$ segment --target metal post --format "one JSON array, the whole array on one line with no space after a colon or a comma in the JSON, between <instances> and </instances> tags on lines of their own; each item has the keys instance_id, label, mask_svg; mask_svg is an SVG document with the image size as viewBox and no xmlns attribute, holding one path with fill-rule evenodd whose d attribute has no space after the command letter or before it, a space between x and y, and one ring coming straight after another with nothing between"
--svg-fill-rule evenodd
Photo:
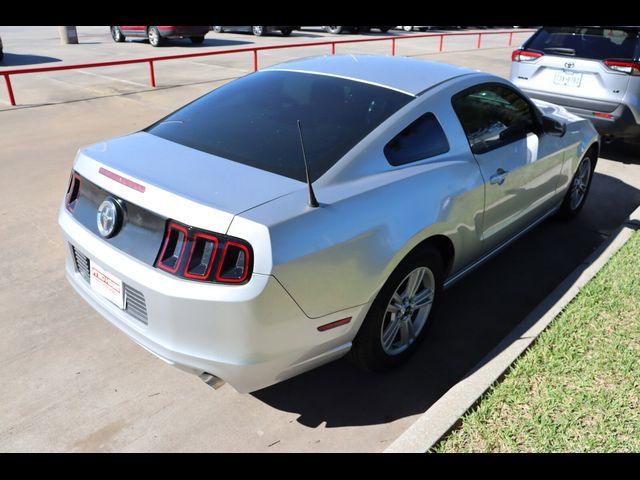
<instances>
[{"instance_id":1,"label":"metal post","mask_svg":"<svg viewBox=\"0 0 640 480\"><path fill-rule=\"evenodd\" d=\"M15 100L9 75L4 75L5 79L6 86L11 106L16 106Z\"/></svg>"},{"instance_id":2,"label":"metal post","mask_svg":"<svg viewBox=\"0 0 640 480\"><path fill-rule=\"evenodd\" d=\"M392 46L391 55L394 56L395 56L396 39L394 38L392 38Z\"/></svg>"},{"instance_id":3,"label":"metal post","mask_svg":"<svg viewBox=\"0 0 640 480\"><path fill-rule=\"evenodd\" d=\"M443 42L444 36L442 33L440 36L439 49L439 51L442 52L443 50Z\"/></svg>"},{"instance_id":4,"label":"metal post","mask_svg":"<svg viewBox=\"0 0 640 480\"><path fill-rule=\"evenodd\" d=\"M78 39L76 26L59 26L59 31L60 39L62 44L78 44Z\"/></svg>"},{"instance_id":5,"label":"metal post","mask_svg":"<svg viewBox=\"0 0 640 480\"><path fill-rule=\"evenodd\" d=\"M255 73L258 69L258 62L257 51L255 48L253 51L253 70Z\"/></svg>"},{"instance_id":6,"label":"metal post","mask_svg":"<svg viewBox=\"0 0 640 480\"><path fill-rule=\"evenodd\" d=\"M155 75L153 61L149 61L150 82L150 83L152 87L156 87L155 79Z\"/></svg>"},{"instance_id":7,"label":"metal post","mask_svg":"<svg viewBox=\"0 0 640 480\"><path fill-rule=\"evenodd\" d=\"M332 47L331 52L332 55L335 55L335 43L332 43L331 46Z\"/></svg>"},{"instance_id":8,"label":"metal post","mask_svg":"<svg viewBox=\"0 0 640 480\"><path fill-rule=\"evenodd\" d=\"M481 45L481 39L482 33L478 33L478 35L477 48L479 49Z\"/></svg>"},{"instance_id":9,"label":"metal post","mask_svg":"<svg viewBox=\"0 0 640 480\"><path fill-rule=\"evenodd\" d=\"M510 32L509 35L509 39L508 46L510 47L512 46L513 32Z\"/></svg>"}]
</instances>

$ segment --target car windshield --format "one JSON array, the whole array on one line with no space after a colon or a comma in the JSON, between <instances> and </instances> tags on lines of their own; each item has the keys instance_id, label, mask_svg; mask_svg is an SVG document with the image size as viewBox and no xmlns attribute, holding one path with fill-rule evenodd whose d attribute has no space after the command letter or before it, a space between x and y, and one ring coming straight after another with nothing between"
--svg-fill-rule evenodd
<instances>
[{"instance_id":1,"label":"car windshield","mask_svg":"<svg viewBox=\"0 0 640 480\"><path fill-rule=\"evenodd\" d=\"M603 60L611 58L622 59L634 59L638 54L638 30L619 27L577 27L544 27L526 43L526 48L554 55L562 55L590 59Z\"/></svg>"},{"instance_id":2,"label":"car windshield","mask_svg":"<svg viewBox=\"0 0 640 480\"><path fill-rule=\"evenodd\" d=\"M361 140L391 115L413 99L410 95L379 86L332 76L288 71L264 71L247 76L223 86L189 104L148 128L146 132L189 147L284 176L302 181L306 179L297 121L301 122L311 181L320 177Z\"/></svg>"}]
</instances>

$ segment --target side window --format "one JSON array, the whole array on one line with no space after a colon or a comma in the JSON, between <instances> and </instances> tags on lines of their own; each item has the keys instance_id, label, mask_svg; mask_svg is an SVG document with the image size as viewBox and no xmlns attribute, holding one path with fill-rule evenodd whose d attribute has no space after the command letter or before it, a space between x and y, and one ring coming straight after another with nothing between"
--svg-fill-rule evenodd
<instances>
[{"instance_id":1,"label":"side window","mask_svg":"<svg viewBox=\"0 0 640 480\"><path fill-rule=\"evenodd\" d=\"M516 92L506 87L498 85L485 85L455 95L452 100L453 107L461 123L466 134L473 153L483 153L511 142L525 137L527 133L536 131L537 125L534 114L528 102Z\"/></svg>"},{"instance_id":2,"label":"side window","mask_svg":"<svg viewBox=\"0 0 640 480\"><path fill-rule=\"evenodd\" d=\"M449 150L449 145L445 134L440 124L433 113L427 113L416 120L403 130L386 145L384 149L384 153L388 161L391 165L398 166L403 165L445 153Z\"/></svg>"}]
</instances>

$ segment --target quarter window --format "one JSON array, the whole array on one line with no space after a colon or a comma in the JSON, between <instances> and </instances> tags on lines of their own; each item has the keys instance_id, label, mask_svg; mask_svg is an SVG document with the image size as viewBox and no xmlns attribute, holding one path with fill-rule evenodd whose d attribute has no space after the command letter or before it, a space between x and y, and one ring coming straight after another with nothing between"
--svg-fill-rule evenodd
<instances>
[{"instance_id":1,"label":"quarter window","mask_svg":"<svg viewBox=\"0 0 640 480\"><path fill-rule=\"evenodd\" d=\"M484 85L480 87L468 90L457 95L452 99L453 107L466 133L472 152L477 154L486 152L525 137L530 132L535 132L537 123L534 114L530 105L523 97L513 90L500 85Z\"/></svg>"},{"instance_id":2,"label":"quarter window","mask_svg":"<svg viewBox=\"0 0 640 480\"><path fill-rule=\"evenodd\" d=\"M403 165L428 158L445 153L449 150L449 145L445 134L440 124L433 113L427 113L416 120L407 127L395 137L385 146L384 151L386 157L390 164L396 166Z\"/></svg>"}]
</instances>

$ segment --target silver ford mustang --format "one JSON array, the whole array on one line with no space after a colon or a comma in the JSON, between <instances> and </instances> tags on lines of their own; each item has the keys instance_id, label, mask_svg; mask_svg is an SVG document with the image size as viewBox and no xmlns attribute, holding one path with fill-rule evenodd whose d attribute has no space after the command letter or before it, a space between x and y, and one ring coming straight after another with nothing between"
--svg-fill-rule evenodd
<instances>
[{"instance_id":1,"label":"silver ford mustang","mask_svg":"<svg viewBox=\"0 0 640 480\"><path fill-rule=\"evenodd\" d=\"M410 58L348 55L310 58L277 65L228 83L139 132L80 149L58 216L67 247L66 274L72 286L96 310L143 347L169 363L196 374L215 388L226 381L243 393L262 388L346 355L370 371L384 371L406 360L428 332L444 289L554 212L570 219L583 207L599 152L599 137L591 123L547 102L532 101L505 79L464 68Z\"/></svg>"}]
</instances>

